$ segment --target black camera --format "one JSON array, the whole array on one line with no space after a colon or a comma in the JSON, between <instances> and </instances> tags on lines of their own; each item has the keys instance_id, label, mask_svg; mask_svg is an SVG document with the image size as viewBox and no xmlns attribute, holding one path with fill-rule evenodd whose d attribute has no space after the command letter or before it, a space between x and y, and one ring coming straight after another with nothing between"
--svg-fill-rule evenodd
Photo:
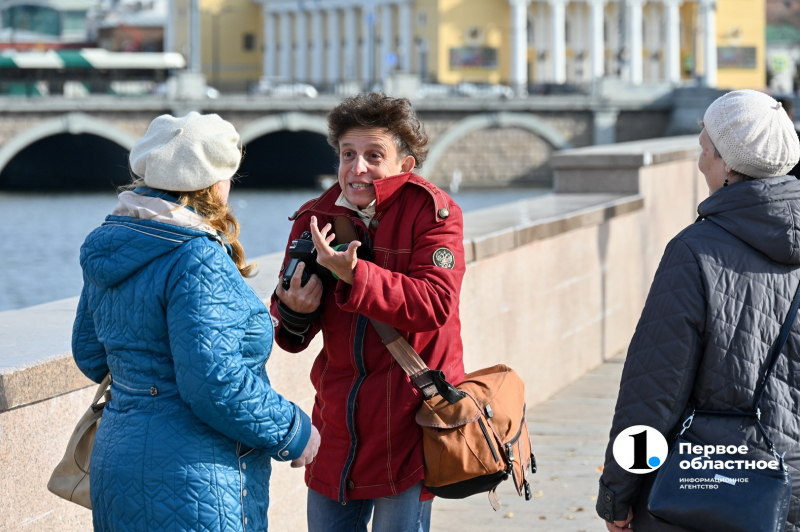
<instances>
[{"instance_id":1,"label":"black camera","mask_svg":"<svg viewBox=\"0 0 800 532\"><path fill-rule=\"evenodd\" d=\"M317 255L317 251L313 243L311 233L307 231L302 234L300 238L293 240L289 248L288 254L290 259L283 273L282 280L282 285L285 290L289 290L291 280L298 266L301 262L306 264L301 279L301 286L305 286L309 280L312 274L318 273Z\"/></svg>"}]
</instances>

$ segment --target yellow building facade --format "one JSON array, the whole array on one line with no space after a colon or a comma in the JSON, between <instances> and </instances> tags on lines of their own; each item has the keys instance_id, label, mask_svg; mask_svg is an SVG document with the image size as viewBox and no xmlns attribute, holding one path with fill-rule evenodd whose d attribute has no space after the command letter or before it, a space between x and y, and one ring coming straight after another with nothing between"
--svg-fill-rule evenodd
<instances>
[{"instance_id":1,"label":"yellow building facade","mask_svg":"<svg viewBox=\"0 0 800 532\"><path fill-rule=\"evenodd\" d=\"M369 87L395 73L417 74L425 81L447 84L466 82L510 85L522 93L529 84L586 84L605 76L619 77L633 84L666 82L676 84L699 77L705 85L726 88L762 88L765 84L765 0L628 0L624 2L599 0L201 0L202 69L210 83L222 86L254 82L262 76L274 81L305 82L326 89L348 81ZM177 0L174 14L176 51L187 52L189 0Z\"/></svg>"},{"instance_id":2,"label":"yellow building facade","mask_svg":"<svg viewBox=\"0 0 800 532\"><path fill-rule=\"evenodd\" d=\"M200 52L199 57L200 69L210 86L226 90L242 91L258 81L263 74L263 23L261 6L250 0L199 0ZM165 40L171 44L171 49L181 53L190 61L192 49L190 42L190 0L175 0L170 18L172 31ZM165 50L170 46L165 44Z\"/></svg>"}]
</instances>

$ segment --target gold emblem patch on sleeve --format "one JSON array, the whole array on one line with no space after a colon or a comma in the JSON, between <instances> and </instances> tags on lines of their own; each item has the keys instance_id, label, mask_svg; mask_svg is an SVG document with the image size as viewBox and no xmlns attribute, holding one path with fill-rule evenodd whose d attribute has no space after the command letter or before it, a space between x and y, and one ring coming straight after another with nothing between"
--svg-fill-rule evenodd
<instances>
[{"instance_id":1,"label":"gold emblem patch on sleeve","mask_svg":"<svg viewBox=\"0 0 800 532\"><path fill-rule=\"evenodd\" d=\"M433 262L435 265L443 268L452 269L454 268L454 262L455 262L453 253L449 249L445 248L439 248L434 252L433 257Z\"/></svg>"}]
</instances>

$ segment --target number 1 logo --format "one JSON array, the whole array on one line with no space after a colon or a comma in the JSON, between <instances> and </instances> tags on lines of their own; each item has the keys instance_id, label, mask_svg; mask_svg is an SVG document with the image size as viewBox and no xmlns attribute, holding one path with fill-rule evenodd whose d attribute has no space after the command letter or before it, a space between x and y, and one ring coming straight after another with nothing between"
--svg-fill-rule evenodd
<instances>
[{"instance_id":1,"label":"number 1 logo","mask_svg":"<svg viewBox=\"0 0 800 532\"><path fill-rule=\"evenodd\" d=\"M622 431L615 440L612 449L614 457L618 465L627 471L638 474L645 474L655 470L662 465L668 453L668 445L662 434L653 428L645 425L637 425Z\"/></svg>"}]
</instances>

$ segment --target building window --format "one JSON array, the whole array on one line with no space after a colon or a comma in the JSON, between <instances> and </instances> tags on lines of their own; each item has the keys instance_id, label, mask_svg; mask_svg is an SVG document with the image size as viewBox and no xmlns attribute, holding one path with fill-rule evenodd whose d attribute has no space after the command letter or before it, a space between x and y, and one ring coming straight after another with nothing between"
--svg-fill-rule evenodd
<instances>
[{"instance_id":1,"label":"building window","mask_svg":"<svg viewBox=\"0 0 800 532\"><path fill-rule=\"evenodd\" d=\"M31 6L21 5L10 7L2 12L2 27L28 31L41 34L53 36L61 36L61 26L60 13L54 9L38 6Z\"/></svg>"},{"instance_id":2,"label":"building window","mask_svg":"<svg viewBox=\"0 0 800 532\"><path fill-rule=\"evenodd\" d=\"M63 13L63 31L85 32L86 28L86 11L67 11Z\"/></svg>"},{"instance_id":3,"label":"building window","mask_svg":"<svg viewBox=\"0 0 800 532\"><path fill-rule=\"evenodd\" d=\"M450 69L457 69L474 68L483 69L494 69L498 68L498 52L496 48L487 47L466 46L450 49Z\"/></svg>"},{"instance_id":4,"label":"building window","mask_svg":"<svg viewBox=\"0 0 800 532\"><path fill-rule=\"evenodd\" d=\"M243 34L243 47L244 51L255 51L256 47L256 38L254 34L250 33Z\"/></svg>"}]
</instances>

